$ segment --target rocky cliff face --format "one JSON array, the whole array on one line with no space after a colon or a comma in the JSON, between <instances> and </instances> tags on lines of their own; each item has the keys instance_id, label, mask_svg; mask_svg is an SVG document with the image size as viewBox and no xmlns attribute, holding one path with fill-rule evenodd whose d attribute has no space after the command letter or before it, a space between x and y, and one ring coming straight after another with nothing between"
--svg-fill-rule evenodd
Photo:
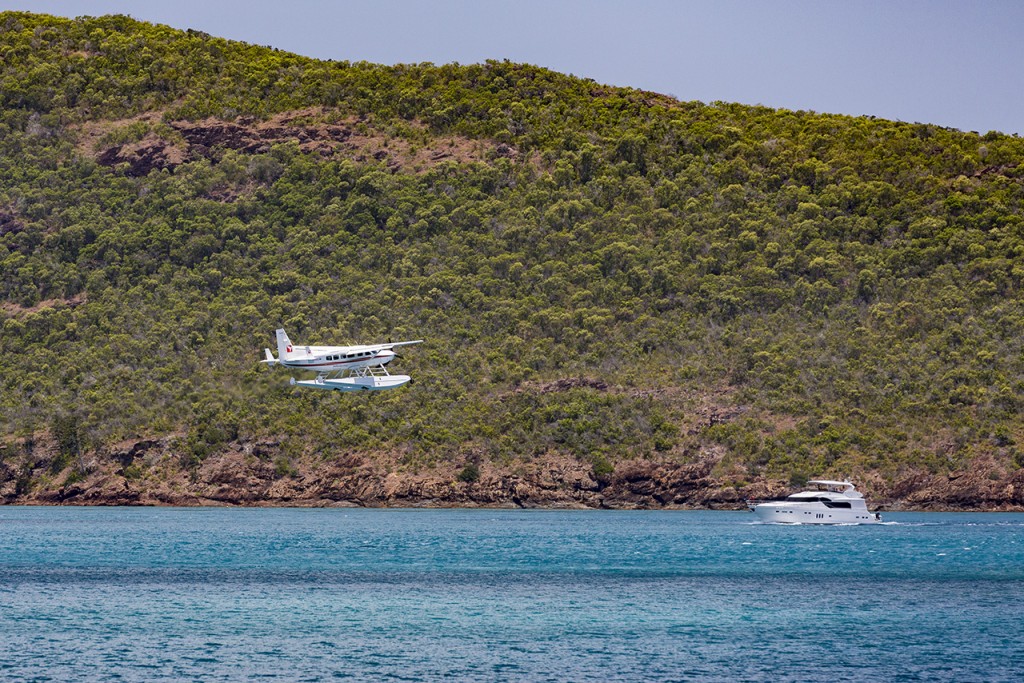
<instances>
[{"instance_id":1,"label":"rocky cliff face","mask_svg":"<svg viewBox=\"0 0 1024 683\"><path fill-rule=\"evenodd\" d=\"M504 465L482 461L464 469L447 463L420 469L400 463L399 457L352 455L327 458L284 459L273 442L254 443L211 457L190 468L175 451L173 439L137 441L112 452L102 459L68 466L54 473L53 461L39 455L15 462L10 456L0 463L0 501L8 504L318 506L592 508L637 509L680 508L743 509L746 499L780 497L792 491L792 486L780 480L758 479L741 483L716 472L722 454L709 452L695 462L685 464L666 460L635 460L618 463L612 472L596 474L592 464L556 454ZM1024 470L1005 475L973 471L943 475L913 473L889 484L875 476L858 482L873 508L901 510L1024 510Z\"/></svg>"}]
</instances>

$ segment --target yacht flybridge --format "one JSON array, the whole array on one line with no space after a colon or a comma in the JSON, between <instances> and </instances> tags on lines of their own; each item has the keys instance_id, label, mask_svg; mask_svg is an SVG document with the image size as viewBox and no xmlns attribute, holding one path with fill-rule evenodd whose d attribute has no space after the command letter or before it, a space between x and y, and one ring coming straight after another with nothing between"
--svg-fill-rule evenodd
<instances>
[{"instance_id":1,"label":"yacht flybridge","mask_svg":"<svg viewBox=\"0 0 1024 683\"><path fill-rule=\"evenodd\" d=\"M807 483L815 488L790 495L785 500L771 501L748 501L748 506L761 522L772 523L809 524L873 524L881 521L881 514L869 512L862 494L849 481L813 480Z\"/></svg>"}]
</instances>

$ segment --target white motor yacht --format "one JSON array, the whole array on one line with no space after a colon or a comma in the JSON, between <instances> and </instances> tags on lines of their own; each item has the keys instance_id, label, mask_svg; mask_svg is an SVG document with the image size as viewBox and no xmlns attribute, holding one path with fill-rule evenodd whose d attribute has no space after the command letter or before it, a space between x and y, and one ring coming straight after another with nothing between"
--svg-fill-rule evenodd
<instances>
[{"instance_id":1,"label":"white motor yacht","mask_svg":"<svg viewBox=\"0 0 1024 683\"><path fill-rule=\"evenodd\" d=\"M873 524L881 521L881 514L869 512L862 494L848 481L812 480L807 483L815 488L790 495L785 500L771 501L748 501L748 506L761 522L772 523L809 524Z\"/></svg>"}]
</instances>

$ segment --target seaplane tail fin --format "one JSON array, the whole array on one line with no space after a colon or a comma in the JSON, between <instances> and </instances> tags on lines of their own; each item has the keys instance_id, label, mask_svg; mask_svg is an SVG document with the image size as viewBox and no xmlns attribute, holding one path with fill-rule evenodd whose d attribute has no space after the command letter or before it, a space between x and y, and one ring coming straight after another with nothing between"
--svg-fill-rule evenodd
<instances>
[{"instance_id":1,"label":"seaplane tail fin","mask_svg":"<svg viewBox=\"0 0 1024 683\"><path fill-rule=\"evenodd\" d=\"M278 361L274 357L271 352L269 348L265 348L265 353L266 359L260 362L269 364L271 366L275 365Z\"/></svg>"},{"instance_id":2,"label":"seaplane tail fin","mask_svg":"<svg viewBox=\"0 0 1024 683\"><path fill-rule=\"evenodd\" d=\"M276 330L276 335L279 358L281 360L286 360L293 354L293 346L291 341L283 328Z\"/></svg>"}]
</instances>

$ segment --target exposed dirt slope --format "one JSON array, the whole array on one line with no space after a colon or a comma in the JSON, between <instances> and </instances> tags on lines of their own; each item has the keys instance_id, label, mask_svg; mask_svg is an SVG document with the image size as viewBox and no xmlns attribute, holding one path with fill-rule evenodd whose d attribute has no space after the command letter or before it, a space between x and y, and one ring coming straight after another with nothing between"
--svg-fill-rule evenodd
<instances>
[{"instance_id":1,"label":"exposed dirt slope","mask_svg":"<svg viewBox=\"0 0 1024 683\"><path fill-rule=\"evenodd\" d=\"M233 121L211 118L200 121L161 121L160 113L148 113L125 120L92 122L79 127L79 151L106 166L124 165L125 174L142 177L155 169L173 169L183 163L202 158L212 158L222 150L234 150L250 154L267 153L275 143L295 142L305 152L327 157L349 158L357 162L378 161L394 172L416 172L446 161L463 163L484 161L500 157L519 158L517 150L505 144L450 135L442 136L428 134L421 123L407 122L405 134L391 134L364 120L340 117L320 108L283 113L263 121L243 117ZM114 141L125 136L139 138L124 142ZM420 140L414 140L410 133L421 132Z\"/></svg>"}]
</instances>

